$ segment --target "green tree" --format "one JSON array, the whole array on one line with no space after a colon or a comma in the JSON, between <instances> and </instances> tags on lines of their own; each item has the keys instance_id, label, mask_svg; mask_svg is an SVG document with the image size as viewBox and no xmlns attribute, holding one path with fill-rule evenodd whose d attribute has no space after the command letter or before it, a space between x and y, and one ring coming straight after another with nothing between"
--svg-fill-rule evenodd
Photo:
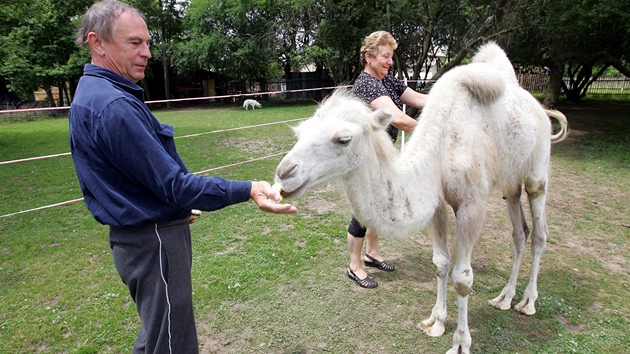
<instances>
[{"instance_id":1,"label":"green tree","mask_svg":"<svg viewBox=\"0 0 630 354\"><path fill-rule=\"evenodd\" d=\"M275 76L279 71L276 43L277 38L274 28L281 2L259 0L255 1L227 0L223 1L211 0L192 1L185 20L186 28L189 28L188 41L179 44L179 56L174 60L179 73L189 73L199 69L211 70L240 81L259 81L264 88L266 79Z\"/></svg>"},{"instance_id":2,"label":"green tree","mask_svg":"<svg viewBox=\"0 0 630 354\"><path fill-rule=\"evenodd\" d=\"M314 58L323 61L337 83L351 82L359 73L359 50L363 37L376 30L388 30L397 40L399 45L396 54L395 68L401 78L405 77L413 80L426 79L426 74L440 51L447 52L447 57L441 72L461 63L470 51L484 40L500 35L496 26L504 14L507 0L486 1L448 0L440 2L405 0L393 1L323 0L318 2L323 18L317 27L314 44L311 48L318 57ZM419 77L424 71L425 77Z\"/></svg>"},{"instance_id":3,"label":"green tree","mask_svg":"<svg viewBox=\"0 0 630 354\"><path fill-rule=\"evenodd\" d=\"M314 59L320 61L328 70L333 80L338 84L347 84L353 82L360 70L359 53L363 38L376 30L387 30L387 1L379 1L341 0L337 1L329 0L321 0L319 4L321 15L321 19L316 29L315 38L311 51L315 55Z\"/></svg>"},{"instance_id":4,"label":"green tree","mask_svg":"<svg viewBox=\"0 0 630 354\"><path fill-rule=\"evenodd\" d=\"M521 29L510 36L510 49L515 59L529 65L544 65L551 69L545 104L552 107L557 101L563 91L569 100L576 102L586 95L589 86L611 66L630 77L630 39L628 35L630 28L630 0L584 0L580 1L558 0L523 1L518 12L519 16L513 20L520 23ZM564 82L563 77L567 77L568 83Z\"/></svg>"},{"instance_id":5,"label":"green tree","mask_svg":"<svg viewBox=\"0 0 630 354\"><path fill-rule=\"evenodd\" d=\"M321 70L321 62L316 62L309 51L307 50L314 41L316 28L321 19L321 10L315 1L309 0L286 0L276 2L277 7L276 16L273 27L275 34L275 40L270 43L274 48L275 54L281 64L285 77L289 77L291 70L315 63Z\"/></svg>"},{"instance_id":6,"label":"green tree","mask_svg":"<svg viewBox=\"0 0 630 354\"><path fill-rule=\"evenodd\" d=\"M170 71L172 59L176 52L177 44L184 38L183 21L184 15L190 1L188 0L130 0L130 4L143 12L148 27L152 37L152 54L162 65L164 84L164 92L167 99L172 98L171 91L171 84ZM147 90L147 95L150 95L150 90Z\"/></svg>"},{"instance_id":7,"label":"green tree","mask_svg":"<svg viewBox=\"0 0 630 354\"><path fill-rule=\"evenodd\" d=\"M584 96L590 84L612 66L628 76L630 49L630 0L516 0L447 0L440 2L408 0L138 0L127 0L144 13L153 38L152 54L162 66L166 96L170 99L171 73L174 67L179 75L192 75L199 70L210 70L242 82L260 82L264 91L266 81L283 73L287 76L294 69L314 64L317 70L326 69L337 84L351 83L361 70L358 55L362 39L373 30L389 30L399 42L395 68L399 76L418 80L441 50L446 56L437 75L463 62L480 43L493 38L504 46L513 61L527 65L545 65L551 68L548 102L553 105L562 89L569 99L577 101ZM76 25L92 0L67 1L43 0L28 3L18 0L5 0L0 5L0 76L5 79L10 90L31 99L34 89L70 85L71 91L80 75L83 64L89 60L89 54L73 45Z\"/></svg>"},{"instance_id":8,"label":"green tree","mask_svg":"<svg viewBox=\"0 0 630 354\"><path fill-rule=\"evenodd\" d=\"M396 52L399 77L406 77L412 80L425 80L431 65L436 61L441 67L433 79L439 78L444 72L461 63L481 42L500 36L502 32L497 30L497 25L501 20L506 9L507 0L473 2L457 0L449 0L438 2L424 0L420 2L395 2L391 9L391 32L399 42L399 47ZM438 61L437 55L442 51L446 56L443 62ZM424 76L420 77L423 72Z\"/></svg>"},{"instance_id":9,"label":"green tree","mask_svg":"<svg viewBox=\"0 0 630 354\"><path fill-rule=\"evenodd\" d=\"M63 104L64 99L71 101L68 92L64 90L67 82L74 82L78 79L76 61L70 60L72 56L80 55L79 50L74 44L75 31L78 14L84 13L91 1L84 0L74 1L52 0L44 0L33 2L25 2L17 0L5 0L0 6L0 16L2 23L0 34L0 75L4 76L10 84L10 89L25 98L33 99L33 92L39 88L43 88L47 91L49 103L54 106L50 89L53 85L60 87L60 100L59 104Z\"/></svg>"}]
</instances>

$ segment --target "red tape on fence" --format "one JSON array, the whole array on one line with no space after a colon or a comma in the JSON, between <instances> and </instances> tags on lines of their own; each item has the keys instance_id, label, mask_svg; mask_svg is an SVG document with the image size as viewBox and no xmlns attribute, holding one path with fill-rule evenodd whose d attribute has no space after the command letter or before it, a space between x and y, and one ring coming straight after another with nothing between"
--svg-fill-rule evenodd
<instances>
[{"instance_id":1,"label":"red tape on fence","mask_svg":"<svg viewBox=\"0 0 630 354\"><path fill-rule=\"evenodd\" d=\"M296 93L323 90L333 90L339 88L348 88L353 86L351 85L346 85L342 86L335 86L316 88L302 89L279 91L259 92L244 94L223 95L217 96L209 96L192 98L172 99L145 101L145 104L165 103L174 102L193 101L217 99L228 98L246 97L266 95L275 95L287 93ZM62 107L56 107L34 108L25 109L5 110L0 110L0 114L36 112L46 111L65 110L69 109L70 106L66 106Z\"/></svg>"}]
</instances>

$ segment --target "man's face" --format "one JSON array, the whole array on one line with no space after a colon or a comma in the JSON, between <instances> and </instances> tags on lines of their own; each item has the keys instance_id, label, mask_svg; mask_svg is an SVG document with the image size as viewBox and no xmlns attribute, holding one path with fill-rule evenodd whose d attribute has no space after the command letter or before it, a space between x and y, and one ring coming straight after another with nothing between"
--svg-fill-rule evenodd
<instances>
[{"instance_id":1,"label":"man's face","mask_svg":"<svg viewBox=\"0 0 630 354\"><path fill-rule=\"evenodd\" d=\"M136 82L144 78L144 72L151 54L149 49L150 35L146 23L139 14L131 12L124 12L118 18L115 23L113 42L101 41L103 54L99 56L97 62L93 59L94 64L102 66L115 72L134 82Z\"/></svg>"}]
</instances>

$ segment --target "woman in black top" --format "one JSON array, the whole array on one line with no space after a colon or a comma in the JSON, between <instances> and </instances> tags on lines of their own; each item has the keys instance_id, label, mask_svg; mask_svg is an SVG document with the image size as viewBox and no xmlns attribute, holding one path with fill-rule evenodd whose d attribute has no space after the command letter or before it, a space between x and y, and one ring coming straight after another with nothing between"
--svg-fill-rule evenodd
<instances>
[{"instance_id":1,"label":"woman in black top","mask_svg":"<svg viewBox=\"0 0 630 354\"><path fill-rule=\"evenodd\" d=\"M399 129L411 133L418 122L402 111L403 103L418 108L424 107L426 96L408 87L400 80L389 75L389 70L393 63L393 54L398 44L391 34L385 31L377 31L365 38L360 51L360 60L364 67L354 84L352 92L375 109L387 109L395 116L387 131L395 143ZM361 263L361 254L364 238L367 239L365 256L362 262L367 266L374 267L386 271L394 271L396 266L384 260L378 249L378 236L370 229L366 229L353 217L349 227L347 236L350 255L350 265L347 272L349 278L357 282L363 288L375 288L378 284L372 277L368 276Z\"/></svg>"}]
</instances>

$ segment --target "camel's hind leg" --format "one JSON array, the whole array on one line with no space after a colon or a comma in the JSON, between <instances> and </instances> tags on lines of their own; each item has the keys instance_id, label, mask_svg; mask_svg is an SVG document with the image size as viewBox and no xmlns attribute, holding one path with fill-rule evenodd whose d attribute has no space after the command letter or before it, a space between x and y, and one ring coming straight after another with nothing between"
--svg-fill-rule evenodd
<instances>
[{"instance_id":1,"label":"camel's hind leg","mask_svg":"<svg viewBox=\"0 0 630 354\"><path fill-rule=\"evenodd\" d=\"M450 253L448 247L448 209L446 203L441 203L428 227L430 233L433 239L433 261L437 278L437 295L436 302L429 318L419 323L417 327L422 330L426 334L434 337L441 336L445 330L444 323L447 316L447 305L446 307L448 274L450 269Z\"/></svg>"},{"instance_id":2,"label":"camel's hind leg","mask_svg":"<svg viewBox=\"0 0 630 354\"><path fill-rule=\"evenodd\" d=\"M512 300L515 295L517 279L523 254L526 244L527 238L529 234L529 230L525 219L521 202L521 196L522 190L519 185L516 193L509 195L507 199L507 207L510 220L513 227L513 244L514 258L511 273L508 281L500 295L493 299L489 300L489 304L501 310L505 310L510 309Z\"/></svg>"},{"instance_id":3,"label":"camel's hind leg","mask_svg":"<svg viewBox=\"0 0 630 354\"><path fill-rule=\"evenodd\" d=\"M536 312L535 307L535 302L538 296L537 287L537 281L539 270L541 256L546 246L548 230L547 226L545 206L546 202L547 182L547 177L542 180L537 182L528 181L525 186L528 196L532 214L532 219L533 227L531 237L532 262L530 276L528 284L524 292L522 300L514 306L514 309L526 315L532 315Z\"/></svg>"},{"instance_id":4,"label":"camel's hind leg","mask_svg":"<svg viewBox=\"0 0 630 354\"><path fill-rule=\"evenodd\" d=\"M533 225L532 236L532 263L529 281L521 301L515 305L514 309L524 314L531 315L535 313L535 302L538 296L537 289L537 281L540 263L540 259L546 245L547 228L545 208L546 198L546 178L539 182L529 181L526 185L532 216ZM519 270L529 231L521 204L521 189L519 188L517 193L509 196L507 201L508 211L513 227L514 251L514 259L511 273L508 282L498 297L489 301L490 305L502 310L509 309L516 290L516 286Z\"/></svg>"}]
</instances>

